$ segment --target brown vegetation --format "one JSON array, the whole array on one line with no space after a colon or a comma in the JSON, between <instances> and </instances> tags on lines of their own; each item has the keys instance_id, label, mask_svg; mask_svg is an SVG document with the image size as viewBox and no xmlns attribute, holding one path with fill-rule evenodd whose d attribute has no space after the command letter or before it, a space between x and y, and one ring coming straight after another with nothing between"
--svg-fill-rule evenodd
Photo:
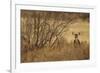
<instances>
[{"instance_id":1,"label":"brown vegetation","mask_svg":"<svg viewBox=\"0 0 100 73\"><path fill-rule=\"evenodd\" d=\"M68 44L68 42L66 45L61 48L52 48L54 49L50 48L43 48L36 50L32 51L28 51L25 53L26 52L22 52L22 57L21 55L22 59L21 57L21 62L36 62L51 61L57 61L72 60L84 60L89 59L89 48L88 44L84 43L80 43L83 44L79 47L75 48L73 45L73 43Z\"/></svg>"}]
</instances>

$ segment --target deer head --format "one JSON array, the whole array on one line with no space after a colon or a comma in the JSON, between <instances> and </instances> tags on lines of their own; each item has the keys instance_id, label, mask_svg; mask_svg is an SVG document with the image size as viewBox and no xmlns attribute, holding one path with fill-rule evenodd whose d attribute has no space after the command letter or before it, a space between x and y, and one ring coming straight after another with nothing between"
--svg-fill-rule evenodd
<instances>
[{"instance_id":1,"label":"deer head","mask_svg":"<svg viewBox=\"0 0 100 73\"><path fill-rule=\"evenodd\" d=\"M72 36L73 34L75 38L79 38L78 37L80 34L80 32L76 33L72 32Z\"/></svg>"}]
</instances>

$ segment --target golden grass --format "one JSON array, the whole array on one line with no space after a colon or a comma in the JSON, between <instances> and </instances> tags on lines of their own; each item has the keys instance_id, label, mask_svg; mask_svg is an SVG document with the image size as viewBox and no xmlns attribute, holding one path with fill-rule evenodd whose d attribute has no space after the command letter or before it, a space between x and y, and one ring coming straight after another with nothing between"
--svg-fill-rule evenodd
<instances>
[{"instance_id":1,"label":"golden grass","mask_svg":"<svg viewBox=\"0 0 100 73\"><path fill-rule=\"evenodd\" d=\"M60 61L75 60L85 60L89 59L89 45L85 43L82 43L81 46L80 46L76 48L72 45L74 44L69 43L71 44L68 44L62 48L56 48L50 49L52 48L47 48L35 49L30 51L24 52L22 50L21 55L21 61L22 63L33 62L37 62L52 61Z\"/></svg>"}]
</instances>

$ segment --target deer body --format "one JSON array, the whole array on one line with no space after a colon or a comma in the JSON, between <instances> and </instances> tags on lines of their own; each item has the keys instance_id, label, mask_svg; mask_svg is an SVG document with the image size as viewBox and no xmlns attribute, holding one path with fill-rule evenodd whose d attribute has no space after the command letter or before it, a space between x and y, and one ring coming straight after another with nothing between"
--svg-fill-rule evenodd
<instances>
[{"instance_id":1,"label":"deer body","mask_svg":"<svg viewBox=\"0 0 100 73\"><path fill-rule=\"evenodd\" d=\"M80 34L81 33L73 33L72 31L72 33L74 36L74 42L73 40L74 46L75 48L80 46L80 41L78 37Z\"/></svg>"}]
</instances>

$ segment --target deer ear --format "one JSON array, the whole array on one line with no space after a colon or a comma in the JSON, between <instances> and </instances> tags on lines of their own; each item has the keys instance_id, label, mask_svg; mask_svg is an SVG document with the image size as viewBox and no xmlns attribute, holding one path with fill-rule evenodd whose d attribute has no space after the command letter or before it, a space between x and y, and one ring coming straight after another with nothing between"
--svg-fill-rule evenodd
<instances>
[{"instance_id":1,"label":"deer ear","mask_svg":"<svg viewBox=\"0 0 100 73\"><path fill-rule=\"evenodd\" d=\"M74 35L74 32L72 32L72 35Z\"/></svg>"},{"instance_id":2,"label":"deer ear","mask_svg":"<svg viewBox=\"0 0 100 73\"><path fill-rule=\"evenodd\" d=\"M80 35L80 31L78 34Z\"/></svg>"}]
</instances>

